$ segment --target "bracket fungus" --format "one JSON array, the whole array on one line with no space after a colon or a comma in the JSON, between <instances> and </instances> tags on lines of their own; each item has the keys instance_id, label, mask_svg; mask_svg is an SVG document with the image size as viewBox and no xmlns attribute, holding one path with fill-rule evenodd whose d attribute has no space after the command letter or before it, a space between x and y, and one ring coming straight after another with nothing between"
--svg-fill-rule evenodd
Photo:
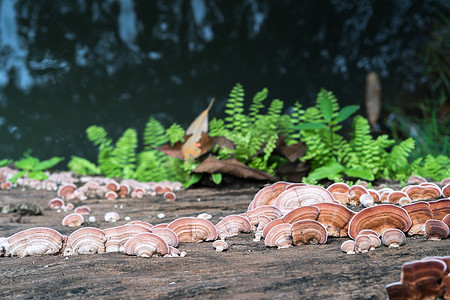
<instances>
[{"instance_id":1,"label":"bracket fungus","mask_svg":"<svg viewBox=\"0 0 450 300\"><path fill-rule=\"evenodd\" d=\"M449 226L450 226L450 214L448 214L442 219L442 223L443 222Z\"/></svg>"},{"instance_id":2,"label":"bracket fungus","mask_svg":"<svg viewBox=\"0 0 450 300\"><path fill-rule=\"evenodd\" d=\"M341 251L342 251L348 254L355 254L355 242L352 240L346 240L348 241L344 241L341 245Z\"/></svg>"},{"instance_id":3,"label":"bracket fungus","mask_svg":"<svg viewBox=\"0 0 450 300\"><path fill-rule=\"evenodd\" d=\"M292 225L287 223L283 223L275 226L271 229L265 237L265 245L266 247L270 247L287 248L292 246L293 237L292 236Z\"/></svg>"},{"instance_id":4,"label":"bracket fungus","mask_svg":"<svg viewBox=\"0 0 450 300\"><path fill-rule=\"evenodd\" d=\"M369 193L365 187L361 185L354 185L350 188L349 193L349 204L355 206L360 204L360 199L361 195L365 194L369 194Z\"/></svg>"},{"instance_id":5,"label":"bracket fungus","mask_svg":"<svg viewBox=\"0 0 450 300\"><path fill-rule=\"evenodd\" d=\"M427 182L427 180L423 177L416 175L411 175L407 180L406 184L407 183L409 185L417 185L421 183Z\"/></svg>"},{"instance_id":6,"label":"bracket fungus","mask_svg":"<svg viewBox=\"0 0 450 300\"><path fill-rule=\"evenodd\" d=\"M410 187L405 191L409 198L413 201L432 199L438 198L441 194L441 192L439 188L434 186L423 186L415 185L417 186L412 186Z\"/></svg>"},{"instance_id":7,"label":"bracket fungus","mask_svg":"<svg viewBox=\"0 0 450 300\"><path fill-rule=\"evenodd\" d=\"M132 221L124 225L139 225L144 227L148 229L152 229L154 226L151 224L147 222L143 221Z\"/></svg>"},{"instance_id":8,"label":"bracket fungus","mask_svg":"<svg viewBox=\"0 0 450 300\"><path fill-rule=\"evenodd\" d=\"M118 194L114 191L108 190L105 194L104 196L106 199L113 200L118 198Z\"/></svg>"},{"instance_id":9,"label":"bracket fungus","mask_svg":"<svg viewBox=\"0 0 450 300\"><path fill-rule=\"evenodd\" d=\"M208 241L212 241L217 239L218 233L215 226L208 220L203 219L199 218L187 217L182 217L184 218L179 218L171 222L167 227L175 232L180 242L193 242Z\"/></svg>"},{"instance_id":10,"label":"bracket fungus","mask_svg":"<svg viewBox=\"0 0 450 300\"><path fill-rule=\"evenodd\" d=\"M286 187L287 187L288 183L281 181L280 181L268 186L263 188L258 191L255 195L248 208L248 210L251 210L260 206L267 205L273 205L274 202L278 195L285 191Z\"/></svg>"},{"instance_id":11,"label":"bracket fungus","mask_svg":"<svg viewBox=\"0 0 450 300\"><path fill-rule=\"evenodd\" d=\"M173 247L177 247L179 243L178 237L174 231L168 228L153 228L152 227L151 232L157 235L163 239L169 246Z\"/></svg>"},{"instance_id":12,"label":"bracket fungus","mask_svg":"<svg viewBox=\"0 0 450 300\"><path fill-rule=\"evenodd\" d=\"M375 231L369 229L365 229L360 231L359 235L365 235L369 236L371 244L371 246L369 250L373 250L376 248L380 247L382 242L378 235Z\"/></svg>"},{"instance_id":13,"label":"bracket fungus","mask_svg":"<svg viewBox=\"0 0 450 300\"><path fill-rule=\"evenodd\" d=\"M74 213L80 213L78 214L85 215L90 214L91 210L89 206L83 205L82 206L76 207L74 211Z\"/></svg>"},{"instance_id":14,"label":"bracket fungus","mask_svg":"<svg viewBox=\"0 0 450 300\"><path fill-rule=\"evenodd\" d=\"M442 189L442 195L447 198L449 198L450 196L450 183L446 184Z\"/></svg>"},{"instance_id":15,"label":"bracket fungus","mask_svg":"<svg viewBox=\"0 0 450 300\"><path fill-rule=\"evenodd\" d=\"M213 247L217 252L221 252L228 249L228 245L225 241L221 240L217 240L213 242Z\"/></svg>"},{"instance_id":16,"label":"bracket fungus","mask_svg":"<svg viewBox=\"0 0 450 300\"><path fill-rule=\"evenodd\" d=\"M333 196L335 200L339 202L340 204L344 205L348 204L348 197L350 189L350 187L345 183L332 183L327 189Z\"/></svg>"},{"instance_id":17,"label":"bracket fungus","mask_svg":"<svg viewBox=\"0 0 450 300\"><path fill-rule=\"evenodd\" d=\"M127 241L124 246L124 253L128 255L135 255L139 257L151 257L155 255L159 255L163 256L169 253L170 249L168 244L162 238L155 234L151 233L141 233L134 236Z\"/></svg>"},{"instance_id":18,"label":"bracket fungus","mask_svg":"<svg viewBox=\"0 0 450 300\"><path fill-rule=\"evenodd\" d=\"M426 235L429 240L439 240L447 238L449 234L449 226L445 223L439 220L438 220L431 219L426 221L425 226L425 231Z\"/></svg>"},{"instance_id":19,"label":"bracket fungus","mask_svg":"<svg viewBox=\"0 0 450 300\"><path fill-rule=\"evenodd\" d=\"M123 248L126 242L132 237L137 234L151 231L147 228L137 224L128 224L124 225L115 227L107 228L103 230L106 239L105 246L105 250L107 253L112 252L119 252L123 251Z\"/></svg>"},{"instance_id":20,"label":"bracket fungus","mask_svg":"<svg viewBox=\"0 0 450 300\"><path fill-rule=\"evenodd\" d=\"M78 227L84 224L84 216L78 213L71 213L63 218L62 223L63 226L70 227Z\"/></svg>"},{"instance_id":21,"label":"bracket fungus","mask_svg":"<svg viewBox=\"0 0 450 300\"><path fill-rule=\"evenodd\" d=\"M263 230L262 235L262 237L266 237L270 230L274 227L278 225L283 224L285 223L282 218L277 219L273 220L267 224Z\"/></svg>"},{"instance_id":22,"label":"bracket fungus","mask_svg":"<svg viewBox=\"0 0 450 300\"><path fill-rule=\"evenodd\" d=\"M274 205L278 207L295 208L302 206L318 204L319 203L338 203L334 198L330 192L324 188L317 186L307 185L309 186L297 186L293 188L287 190L280 194L276 199Z\"/></svg>"},{"instance_id":23,"label":"bracket fungus","mask_svg":"<svg viewBox=\"0 0 450 300\"><path fill-rule=\"evenodd\" d=\"M256 229L255 236L253 241L257 242L261 240L262 234L263 231L267 224L268 224L272 221L269 217L262 215L258 217L258 223Z\"/></svg>"},{"instance_id":24,"label":"bracket fungus","mask_svg":"<svg viewBox=\"0 0 450 300\"><path fill-rule=\"evenodd\" d=\"M67 244L64 253L65 256L82 254L86 254L105 253L105 246L106 238L104 233L101 229L93 227L85 227L77 230L70 234L67 240Z\"/></svg>"},{"instance_id":25,"label":"bracket fungus","mask_svg":"<svg viewBox=\"0 0 450 300\"><path fill-rule=\"evenodd\" d=\"M292 224L292 232L293 244L297 245L304 244L325 244L327 240L327 236L328 236L326 228L322 224L317 221L313 220L302 220L296 222Z\"/></svg>"},{"instance_id":26,"label":"bracket fungus","mask_svg":"<svg viewBox=\"0 0 450 300\"><path fill-rule=\"evenodd\" d=\"M446 215L450 213L450 199L442 199L438 200L429 202L430 208L432 212L433 218L434 219L438 220L442 220Z\"/></svg>"},{"instance_id":27,"label":"bracket fungus","mask_svg":"<svg viewBox=\"0 0 450 300\"><path fill-rule=\"evenodd\" d=\"M383 244L391 248L394 247L398 247L406 243L406 237L403 231L402 231L398 229L388 229L383 232L381 241L382 239Z\"/></svg>"},{"instance_id":28,"label":"bracket fungus","mask_svg":"<svg viewBox=\"0 0 450 300\"><path fill-rule=\"evenodd\" d=\"M248 219L238 215L229 215L225 217L215 225L219 236L222 239L229 237L238 235L239 232L243 232L247 233L252 231L252 227Z\"/></svg>"},{"instance_id":29,"label":"bracket fungus","mask_svg":"<svg viewBox=\"0 0 450 300\"><path fill-rule=\"evenodd\" d=\"M54 198L50 200L49 199L48 206L52 209L61 209L64 205L64 201L62 199L58 198Z\"/></svg>"},{"instance_id":30,"label":"bracket fungus","mask_svg":"<svg viewBox=\"0 0 450 300\"><path fill-rule=\"evenodd\" d=\"M174 201L176 200L176 196L174 192L168 191L164 193L163 196L166 201Z\"/></svg>"},{"instance_id":31,"label":"bracket fungus","mask_svg":"<svg viewBox=\"0 0 450 300\"><path fill-rule=\"evenodd\" d=\"M369 235L359 234L355 239L355 248L356 252L364 253L369 251L371 247L371 240Z\"/></svg>"},{"instance_id":32,"label":"bracket fungus","mask_svg":"<svg viewBox=\"0 0 450 300\"><path fill-rule=\"evenodd\" d=\"M383 204L367 208L366 208L359 212L350 220L348 232L350 237L355 238L362 229L372 229L380 236L385 229L396 228L406 232L409 230L412 224L411 220L405 209L391 204Z\"/></svg>"},{"instance_id":33,"label":"bracket fungus","mask_svg":"<svg viewBox=\"0 0 450 300\"><path fill-rule=\"evenodd\" d=\"M429 203L421 201L417 202L401 206L406 210L412 222L412 225L407 234L411 236L414 235L425 235L425 222L430 219L432 219L432 212Z\"/></svg>"},{"instance_id":34,"label":"bracket fungus","mask_svg":"<svg viewBox=\"0 0 450 300\"><path fill-rule=\"evenodd\" d=\"M319 214L320 210L317 206L312 206L306 205L308 206L303 206L296 208L295 209L291 211L282 218L284 222L284 223L288 223L292 224L297 221L304 220L316 220ZM324 204L328 204L330 203L326 203ZM335 204L338 205L340 204Z\"/></svg>"},{"instance_id":35,"label":"bracket fungus","mask_svg":"<svg viewBox=\"0 0 450 300\"><path fill-rule=\"evenodd\" d=\"M21 231L7 238L6 242L2 242L2 248L3 256L15 256L22 257L36 255L50 255L59 253L62 247L63 241L63 236L57 231L50 228L42 227L38 227Z\"/></svg>"},{"instance_id":36,"label":"bracket fungus","mask_svg":"<svg viewBox=\"0 0 450 300\"><path fill-rule=\"evenodd\" d=\"M387 201L392 204L399 204L399 200L405 197L408 198L410 197L404 192L400 191L394 191L390 193L387 198Z\"/></svg>"},{"instance_id":37,"label":"bracket fungus","mask_svg":"<svg viewBox=\"0 0 450 300\"><path fill-rule=\"evenodd\" d=\"M74 192L76 189L77 188L75 184L69 183L61 185L57 191L57 196L63 199L67 199L70 200L75 198Z\"/></svg>"},{"instance_id":38,"label":"bracket fungus","mask_svg":"<svg viewBox=\"0 0 450 300\"><path fill-rule=\"evenodd\" d=\"M107 222L111 222L113 223L118 221L119 219L120 221L120 215L116 212L107 212L104 216L104 220Z\"/></svg>"},{"instance_id":39,"label":"bracket fungus","mask_svg":"<svg viewBox=\"0 0 450 300\"><path fill-rule=\"evenodd\" d=\"M269 217L272 220L276 219L281 217L282 215L281 211L276 207L271 205L262 205L264 206L255 207L257 208L247 211L246 213L251 224L254 230L256 230L256 226L258 223L258 217L262 215Z\"/></svg>"},{"instance_id":40,"label":"bracket fungus","mask_svg":"<svg viewBox=\"0 0 450 300\"><path fill-rule=\"evenodd\" d=\"M320 211L316 220L326 227L329 236L338 237L344 237L348 236L348 225L350 220L355 216L355 212L342 205L334 203L322 203L313 205L318 208Z\"/></svg>"}]
</instances>

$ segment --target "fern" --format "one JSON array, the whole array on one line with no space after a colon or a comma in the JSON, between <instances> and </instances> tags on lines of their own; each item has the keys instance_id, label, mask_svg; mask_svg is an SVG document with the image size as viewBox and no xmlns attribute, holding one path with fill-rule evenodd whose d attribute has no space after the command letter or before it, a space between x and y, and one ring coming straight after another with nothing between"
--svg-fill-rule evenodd
<instances>
[{"instance_id":1,"label":"fern","mask_svg":"<svg viewBox=\"0 0 450 300\"><path fill-rule=\"evenodd\" d=\"M425 159L421 158L417 159L410 165L409 170L409 175L413 174L425 177L429 177L436 181L440 181L446 178L450 178L450 158L443 155L439 155L435 157L431 155L426 155Z\"/></svg>"},{"instance_id":2,"label":"fern","mask_svg":"<svg viewBox=\"0 0 450 300\"><path fill-rule=\"evenodd\" d=\"M228 132L224 127L225 122L221 119L219 119L213 118L209 123L209 135L213 137L222 136L226 134L226 132Z\"/></svg>"},{"instance_id":3,"label":"fern","mask_svg":"<svg viewBox=\"0 0 450 300\"><path fill-rule=\"evenodd\" d=\"M145 144L147 149L160 147L168 142L168 140L166 132L163 125L160 122L153 118L150 118L146 124L145 127L143 137L144 144Z\"/></svg>"},{"instance_id":4,"label":"fern","mask_svg":"<svg viewBox=\"0 0 450 300\"><path fill-rule=\"evenodd\" d=\"M225 118L226 125L225 123L225 128L231 130L238 130L242 128L246 128L247 123L243 114L244 108L244 104L243 104L245 92L241 84L237 83L233 88L230 93L229 98L226 104L225 114L229 115Z\"/></svg>"},{"instance_id":5,"label":"fern","mask_svg":"<svg viewBox=\"0 0 450 300\"><path fill-rule=\"evenodd\" d=\"M175 123L174 123L166 130L166 134L171 145L173 146L175 143L180 142L184 142L185 131L179 124Z\"/></svg>"},{"instance_id":6,"label":"fern","mask_svg":"<svg viewBox=\"0 0 450 300\"><path fill-rule=\"evenodd\" d=\"M406 170L408 166L408 157L415 146L415 142L412 138L408 138L408 139L393 147L388 159L387 160L386 168L389 170L390 174L387 175L393 175L396 180L399 177L395 174Z\"/></svg>"},{"instance_id":7,"label":"fern","mask_svg":"<svg viewBox=\"0 0 450 300\"><path fill-rule=\"evenodd\" d=\"M93 126L88 127L86 131L88 139L92 142L93 142L95 146L98 146L100 151L107 148L111 146L113 140L109 138L108 135L107 131L102 127L93 125Z\"/></svg>"},{"instance_id":8,"label":"fern","mask_svg":"<svg viewBox=\"0 0 450 300\"><path fill-rule=\"evenodd\" d=\"M253 121L254 123L259 115L261 109L264 108L264 104L261 103L267 98L268 94L268 90L269 89L265 88L259 92L254 95L253 101L249 108L249 122L253 123Z\"/></svg>"},{"instance_id":9,"label":"fern","mask_svg":"<svg viewBox=\"0 0 450 300\"><path fill-rule=\"evenodd\" d=\"M75 156L71 156L71 159L68 165L69 170L80 175L92 175L101 174L101 169L98 167L93 163L86 159L79 157Z\"/></svg>"}]
</instances>

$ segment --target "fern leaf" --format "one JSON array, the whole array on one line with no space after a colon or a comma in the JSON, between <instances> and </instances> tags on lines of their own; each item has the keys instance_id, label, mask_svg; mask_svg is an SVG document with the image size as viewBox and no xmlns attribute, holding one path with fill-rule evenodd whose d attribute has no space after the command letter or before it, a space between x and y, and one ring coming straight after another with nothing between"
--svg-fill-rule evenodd
<instances>
[{"instance_id":1,"label":"fern leaf","mask_svg":"<svg viewBox=\"0 0 450 300\"><path fill-rule=\"evenodd\" d=\"M166 134L168 138L170 143L172 146L177 142L184 142L185 131L179 124L175 123L174 123L166 130Z\"/></svg>"},{"instance_id":2,"label":"fern leaf","mask_svg":"<svg viewBox=\"0 0 450 300\"><path fill-rule=\"evenodd\" d=\"M145 126L143 137L144 144L145 144L147 149L152 148L152 147L156 148L160 147L168 142L168 140L165 129L161 123L155 119L151 117L148 121Z\"/></svg>"},{"instance_id":3,"label":"fern leaf","mask_svg":"<svg viewBox=\"0 0 450 300\"><path fill-rule=\"evenodd\" d=\"M253 99L253 101L250 107L249 108L249 121L251 122L255 122L257 117L258 116L260 111L265 106L261 103L267 98L268 94L268 90L269 89L265 88L264 89L256 93Z\"/></svg>"}]
</instances>

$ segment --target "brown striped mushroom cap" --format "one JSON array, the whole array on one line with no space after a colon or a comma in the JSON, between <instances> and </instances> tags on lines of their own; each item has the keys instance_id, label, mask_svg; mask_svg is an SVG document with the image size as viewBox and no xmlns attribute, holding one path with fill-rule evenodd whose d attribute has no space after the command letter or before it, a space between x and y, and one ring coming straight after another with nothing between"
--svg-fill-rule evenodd
<instances>
[{"instance_id":1,"label":"brown striped mushroom cap","mask_svg":"<svg viewBox=\"0 0 450 300\"><path fill-rule=\"evenodd\" d=\"M371 189L367 189L367 190L369 193L374 199L374 203L376 203L380 202L380 194L377 190Z\"/></svg>"},{"instance_id":2,"label":"brown striped mushroom cap","mask_svg":"<svg viewBox=\"0 0 450 300\"><path fill-rule=\"evenodd\" d=\"M228 215L218 222L215 226L218 232L219 237L222 239L229 237L238 235L239 232L243 232L247 233L252 231L252 226L247 218L237 215Z\"/></svg>"},{"instance_id":3,"label":"brown striped mushroom cap","mask_svg":"<svg viewBox=\"0 0 450 300\"><path fill-rule=\"evenodd\" d=\"M151 233L141 233L134 236L127 241L124 246L124 253L128 255L135 255L139 257L151 257L155 255L164 255L168 254L170 250L168 245L162 238L155 234Z\"/></svg>"},{"instance_id":4,"label":"brown striped mushroom cap","mask_svg":"<svg viewBox=\"0 0 450 300\"><path fill-rule=\"evenodd\" d=\"M364 253L369 251L371 247L372 243L371 244L371 239L369 235L359 234L355 239L355 251L357 252Z\"/></svg>"},{"instance_id":5,"label":"brown striped mushroom cap","mask_svg":"<svg viewBox=\"0 0 450 300\"><path fill-rule=\"evenodd\" d=\"M171 222L167 227L175 232L178 237L179 242L190 242L211 241L216 240L218 235L216 228L209 220L199 218L187 217L182 217L184 218L179 218Z\"/></svg>"},{"instance_id":6,"label":"brown striped mushroom cap","mask_svg":"<svg viewBox=\"0 0 450 300\"><path fill-rule=\"evenodd\" d=\"M446 184L442 189L442 193L444 197L449 198L450 196L450 183Z\"/></svg>"},{"instance_id":7,"label":"brown striped mushroom cap","mask_svg":"<svg viewBox=\"0 0 450 300\"><path fill-rule=\"evenodd\" d=\"M284 220L281 218L273 220L267 224L263 230L262 235L262 237L266 237L270 230L277 225L284 224Z\"/></svg>"},{"instance_id":8,"label":"brown striped mushroom cap","mask_svg":"<svg viewBox=\"0 0 450 300\"><path fill-rule=\"evenodd\" d=\"M384 203L389 203L388 198L389 194L393 192L391 191L382 191L384 192L379 192L380 196L380 198L379 202Z\"/></svg>"},{"instance_id":9,"label":"brown striped mushroom cap","mask_svg":"<svg viewBox=\"0 0 450 300\"><path fill-rule=\"evenodd\" d=\"M426 235L429 240L439 240L447 238L449 234L449 226L443 222L439 220L438 220L431 219L426 221L425 226L425 231Z\"/></svg>"},{"instance_id":10,"label":"brown striped mushroom cap","mask_svg":"<svg viewBox=\"0 0 450 300\"><path fill-rule=\"evenodd\" d=\"M108 199L113 200L118 198L118 194L114 191L108 190L104 195L105 198Z\"/></svg>"},{"instance_id":11,"label":"brown striped mushroom cap","mask_svg":"<svg viewBox=\"0 0 450 300\"><path fill-rule=\"evenodd\" d=\"M397 281L399 282L394 282L389 284L385 286L385 289L388 295L388 299L393 300L401 300L416 299L414 293L411 289L410 284Z\"/></svg>"},{"instance_id":12,"label":"brown striped mushroom cap","mask_svg":"<svg viewBox=\"0 0 450 300\"><path fill-rule=\"evenodd\" d=\"M431 260L435 260L435 259L443 261L445 263L447 267L444 273L444 276L449 274L450 272L450 256L432 256L430 257L426 257L421 260L424 261Z\"/></svg>"},{"instance_id":13,"label":"brown striped mushroom cap","mask_svg":"<svg viewBox=\"0 0 450 300\"><path fill-rule=\"evenodd\" d=\"M402 208L406 210L412 221L412 225L408 232L408 236L417 235L425 235L425 222L430 219L432 219L432 212L429 203L421 201L416 202L409 204L403 205Z\"/></svg>"},{"instance_id":14,"label":"brown striped mushroom cap","mask_svg":"<svg viewBox=\"0 0 450 300\"><path fill-rule=\"evenodd\" d=\"M292 246L292 225L287 223L283 223L275 226L271 228L265 238L265 245L266 247L270 247L287 248Z\"/></svg>"},{"instance_id":15,"label":"brown striped mushroom cap","mask_svg":"<svg viewBox=\"0 0 450 300\"><path fill-rule=\"evenodd\" d=\"M365 194L369 194L369 193L365 187L361 185L354 185L350 188L349 193L349 204L355 206L360 204L360 199L361 195Z\"/></svg>"},{"instance_id":16,"label":"brown striped mushroom cap","mask_svg":"<svg viewBox=\"0 0 450 300\"><path fill-rule=\"evenodd\" d=\"M448 214L441 220L450 227L450 214Z\"/></svg>"},{"instance_id":17,"label":"brown striped mushroom cap","mask_svg":"<svg viewBox=\"0 0 450 300\"><path fill-rule=\"evenodd\" d=\"M67 240L67 245L64 254L66 256L71 255L86 254L105 253L105 246L106 238L104 233L101 229L93 227L85 227L79 229L75 231L69 236Z\"/></svg>"},{"instance_id":18,"label":"brown striped mushroom cap","mask_svg":"<svg viewBox=\"0 0 450 300\"><path fill-rule=\"evenodd\" d=\"M42 227L38 227L21 231L7 238L7 242L3 242L2 245L5 249L3 248L4 256L16 256L21 257L37 255L50 255L59 253L62 247L63 237L59 232L50 228Z\"/></svg>"},{"instance_id":19,"label":"brown striped mushroom cap","mask_svg":"<svg viewBox=\"0 0 450 300\"><path fill-rule=\"evenodd\" d=\"M178 237L177 236L174 231L168 228L152 228L151 232L157 235L163 239L169 246L173 247L177 247L179 243Z\"/></svg>"},{"instance_id":20,"label":"brown striped mushroom cap","mask_svg":"<svg viewBox=\"0 0 450 300\"><path fill-rule=\"evenodd\" d=\"M147 228L136 224L128 224L125 225L114 227L103 229L106 240L105 246L105 250L107 253L114 252L122 252L125 244L130 238L137 234L151 231Z\"/></svg>"},{"instance_id":21,"label":"brown striped mushroom cap","mask_svg":"<svg viewBox=\"0 0 450 300\"><path fill-rule=\"evenodd\" d=\"M120 197L124 198L131 194L131 188L128 184L124 183L121 183L119 187L119 191L117 191L117 193Z\"/></svg>"},{"instance_id":22,"label":"brown striped mushroom cap","mask_svg":"<svg viewBox=\"0 0 450 300\"><path fill-rule=\"evenodd\" d=\"M416 175L411 175L407 180L407 185L417 185L421 183L427 182L427 180L423 177Z\"/></svg>"},{"instance_id":23,"label":"brown striped mushroom cap","mask_svg":"<svg viewBox=\"0 0 450 300\"><path fill-rule=\"evenodd\" d=\"M228 244L223 240L217 240L213 242L213 248L218 252L223 252L223 251L228 249Z\"/></svg>"},{"instance_id":24,"label":"brown striped mushroom cap","mask_svg":"<svg viewBox=\"0 0 450 300\"><path fill-rule=\"evenodd\" d=\"M256 229L255 235L253 241L258 242L260 241L263 235L262 233L267 224L268 224L272 221L269 217L262 215L258 217L258 223Z\"/></svg>"},{"instance_id":25,"label":"brown striped mushroom cap","mask_svg":"<svg viewBox=\"0 0 450 300\"><path fill-rule=\"evenodd\" d=\"M339 202L340 204L344 205L348 204L348 197L350 189L350 187L345 183L332 183L327 189L333 196L335 200Z\"/></svg>"},{"instance_id":26,"label":"brown striped mushroom cap","mask_svg":"<svg viewBox=\"0 0 450 300\"><path fill-rule=\"evenodd\" d=\"M448 178L444 178L440 183L441 186L446 186L444 185L450 184L450 177L446 177Z\"/></svg>"},{"instance_id":27,"label":"brown striped mushroom cap","mask_svg":"<svg viewBox=\"0 0 450 300\"><path fill-rule=\"evenodd\" d=\"M285 191L285 187L286 187L288 183L281 181L273 184L269 186L263 188L257 192L250 204L247 210L251 210L257 207L265 205L272 205L275 201L276 197L280 194Z\"/></svg>"},{"instance_id":28,"label":"brown striped mushroom cap","mask_svg":"<svg viewBox=\"0 0 450 300\"><path fill-rule=\"evenodd\" d=\"M246 213L250 222L253 227L254 231L256 228L257 223L258 225L258 217L262 215L269 217L272 220L276 219L281 217L282 215L281 211L276 207L271 205L262 205L264 206L255 207L257 208L247 211Z\"/></svg>"},{"instance_id":29,"label":"brown striped mushroom cap","mask_svg":"<svg viewBox=\"0 0 450 300\"><path fill-rule=\"evenodd\" d=\"M344 237L348 236L348 225L350 220L355 216L355 212L342 205L334 203L322 203L313 205L320 209L317 219L317 221L324 225L328 232L328 236L339 237Z\"/></svg>"},{"instance_id":30,"label":"brown striped mushroom cap","mask_svg":"<svg viewBox=\"0 0 450 300\"><path fill-rule=\"evenodd\" d=\"M365 235L369 236L371 244L371 246L369 250L373 250L376 248L380 247L382 242L378 235L375 231L369 229L365 229L360 231L359 235Z\"/></svg>"},{"instance_id":31,"label":"brown striped mushroom cap","mask_svg":"<svg viewBox=\"0 0 450 300\"><path fill-rule=\"evenodd\" d=\"M74 211L74 213L80 213L78 214L85 215L90 214L91 210L89 206L83 205L82 206L76 207Z\"/></svg>"},{"instance_id":32,"label":"brown striped mushroom cap","mask_svg":"<svg viewBox=\"0 0 450 300\"><path fill-rule=\"evenodd\" d=\"M412 186L410 187L405 191L409 198L414 201L422 200L435 199L439 197L440 197L441 193L440 189L434 186L423 186L415 185L417 186Z\"/></svg>"},{"instance_id":33,"label":"brown striped mushroom cap","mask_svg":"<svg viewBox=\"0 0 450 300\"><path fill-rule=\"evenodd\" d=\"M354 254L355 252L355 242L352 240L346 240L348 241L344 241L341 245L341 251L342 251L348 254Z\"/></svg>"},{"instance_id":34,"label":"brown striped mushroom cap","mask_svg":"<svg viewBox=\"0 0 450 300\"><path fill-rule=\"evenodd\" d=\"M77 186L71 183L67 183L60 186L57 191L57 196L63 199L74 199L74 191L76 190Z\"/></svg>"},{"instance_id":35,"label":"brown striped mushroom cap","mask_svg":"<svg viewBox=\"0 0 450 300\"><path fill-rule=\"evenodd\" d=\"M312 205L320 203L337 203L330 192L324 188L317 186L310 185L306 186L298 186L287 190L282 193L276 198L275 202L275 206L279 207L296 208L301 206Z\"/></svg>"},{"instance_id":36,"label":"brown striped mushroom cap","mask_svg":"<svg viewBox=\"0 0 450 300\"><path fill-rule=\"evenodd\" d=\"M296 222L292 224L292 236L294 245L307 244L322 244L326 243L328 234L326 228L320 223L314 220L302 220Z\"/></svg>"},{"instance_id":37,"label":"brown striped mushroom cap","mask_svg":"<svg viewBox=\"0 0 450 300\"><path fill-rule=\"evenodd\" d=\"M403 231L402 231L398 229L388 229L383 232L381 241L382 239L383 244L389 247L398 247L406 243L406 237Z\"/></svg>"},{"instance_id":38,"label":"brown striped mushroom cap","mask_svg":"<svg viewBox=\"0 0 450 300\"><path fill-rule=\"evenodd\" d=\"M62 199L58 198L54 198L50 200L49 199L48 206L52 209L61 209L64 205L64 201Z\"/></svg>"},{"instance_id":39,"label":"brown striped mushroom cap","mask_svg":"<svg viewBox=\"0 0 450 300\"><path fill-rule=\"evenodd\" d=\"M78 213L71 213L64 217L62 221L62 225L68 227L78 227L84 224L84 216Z\"/></svg>"},{"instance_id":40,"label":"brown striped mushroom cap","mask_svg":"<svg viewBox=\"0 0 450 300\"><path fill-rule=\"evenodd\" d=\"M318 215L319 215L319 208L315 206L311 206L307 205L308 206L303 206L296 208L295 209L291 211L282 218L284 222L284 223L288 223L292 224L297 221L304 220L316 220ZM324 203L327 204L329 203ZM340 204L335 204L338 205Z\"/></svg>"},{"instance_id":41,"label":"brown striped mushroom cap","mask_svg":"<svg viewBox=\"0 0 450 300\"><path fill-rule=\"evenodd\" d=\"M164 193L163 196L166 201L174 201L176 200L176 196L174 192L168 191Z\"/></svg>"},{"instance_id":42,"label":"brown striped mushroom cap","mask_svg":"<svg viewBox=\"0 0 450 300\"><path fill-rule=\"evenodd\" d=\"M148 229L152 229L153 227L153 225L149 223L144 221L139 221L140 220L136 221L132 221L124 225L139 225L147 228Z\"/></svg>"},{"instance_id":43,"label":"brown striped mushroom cap","mask_svg":"<svg viewBox=\"0 0 450 300\"><path fill-rule=\"evenodd\" d=\"M120 184L116 181L114 180L110 180L106 185L106 187L109 191L118 192L120 189Z\"/></svg>"},{"instance_id":44,"label":"brown striped mushroom cap","mask_svg":"<svg viewBox=\"0 0 450 300\"><path fill-rule=\"evenodd\" d=\"M387 201L392 204L398 204L400 199L404 197L410 198L409 197L405 192L399 191L392 191L388 196Z\"/></svg>"},{"instance_id":45,"label":"brown striped mushroom cap","mask_svg":"<svg viewBox=\"0 0 450 300\"><path fill-rule=\"evenodd\" d=\"M434 219L438 220L442 220L446 215L450 213L450 199L442 199L438 200L429 202L430 208L432 212L433 218Z\"/></svg>"},{"instance_id":46,"label":"brown striped mushroom cap","mask_svg":"<svg viewBox=\"0 0 450 300\"><path fill-rule=\"evenodd\" d=\"M396 228L406 232L410 229L412 223L410 218L406 211L402 208L391 204L383 204L367 208L366 208L356 214L350 221L349 226L348 233L350 237L355 238L362 229L372 229L380 236L385 229Z\"/></svg>"}]
</instances>

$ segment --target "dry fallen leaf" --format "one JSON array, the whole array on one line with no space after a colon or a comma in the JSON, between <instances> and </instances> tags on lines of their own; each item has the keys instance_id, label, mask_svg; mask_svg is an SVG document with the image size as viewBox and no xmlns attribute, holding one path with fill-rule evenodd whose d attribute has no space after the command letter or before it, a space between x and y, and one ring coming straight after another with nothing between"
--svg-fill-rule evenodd
<instances>
[{"instance_id":1,"label":"dry fallen leaf","mask_svg":"<svg viewBox=\"0 0 450 300\"><path fill-rule=\"evenodd\" d=\"M375 72L371 71L366 75L366 80L365 101L366 111L370 125L374 128L379 118L381 111L382 104L381 97L382 90L380 80L378 76Z\"/></svg>"}]
</instances>

